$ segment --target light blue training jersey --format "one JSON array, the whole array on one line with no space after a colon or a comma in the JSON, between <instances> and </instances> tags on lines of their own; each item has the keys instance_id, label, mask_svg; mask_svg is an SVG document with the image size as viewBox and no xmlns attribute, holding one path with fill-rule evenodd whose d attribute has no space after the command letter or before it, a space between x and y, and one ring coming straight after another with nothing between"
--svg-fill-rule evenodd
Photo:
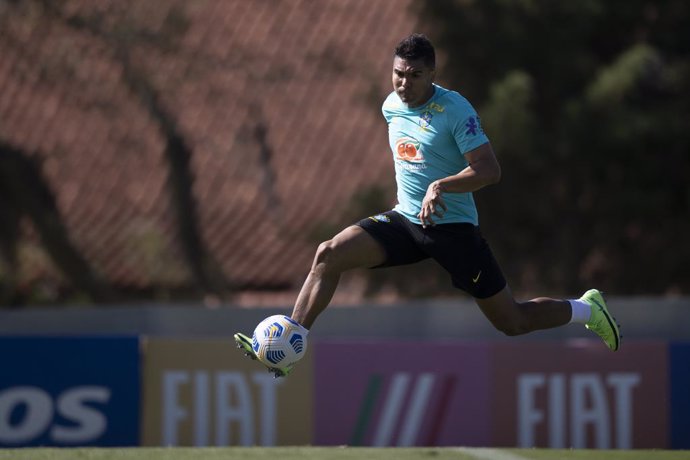
<instances>
[{"instance_id":1,"label":"light blue training jersey","mask_svg":"<svg viewBox=\"0 0 690 460\"><path fill-rule=\"evenodd\" d=\"M412 222L422 224L418 217L423 199L430 183L436 180L457 174L469 165L464 154L489 141L481 127L479 117L470 103L458 93L434 84L434 95L420 107L408 108L393 91L383 103L382 111L388 125L389 141L394 157L396 175L398 204L393 208ZM442 218L431 216L436 224L467 222L478 226L478 216L472 193L443 193L443 199L448 208Z\"/></svg>"}]
</instances>

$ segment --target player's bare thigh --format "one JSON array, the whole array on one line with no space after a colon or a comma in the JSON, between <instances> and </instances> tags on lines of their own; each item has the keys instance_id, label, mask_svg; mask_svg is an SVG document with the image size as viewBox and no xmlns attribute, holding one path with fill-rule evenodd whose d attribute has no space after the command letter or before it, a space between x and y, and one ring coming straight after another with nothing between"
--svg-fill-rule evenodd
<instances>
[{"instance_id":1,"label":"player's bare thigh","mask_svg":"<svg viewBox=\"0 0 690 460\"><path fill-rule=\"evenodd\" d=\"M370 268L384 263L386 259L386 255L384 249L375 239L359 226L353 225L344 229L330 240L322 243L319 247L314 261L314 265L324 263L338 271L343 271L356 268Z\"/></svg>"}]
</instances>

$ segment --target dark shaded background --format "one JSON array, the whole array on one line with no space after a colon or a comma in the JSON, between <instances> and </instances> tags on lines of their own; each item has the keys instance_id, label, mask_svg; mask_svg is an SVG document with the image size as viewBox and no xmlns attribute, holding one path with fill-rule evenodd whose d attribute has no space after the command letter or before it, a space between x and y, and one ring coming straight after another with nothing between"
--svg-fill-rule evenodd
<instances>
[{"instance_id":1,"label":"dark shaded background","mask_svg":"<svg viewBox=\"0 0 690 460\"><path fill-rule=\"evenodd\" d=\"M690 293L689 245L684 240L690 229L690 8L684 1L428 1L187 1L0 1L0 305L200 300L212 305L219 302L256 303L262 294L291 299L305 277L316 244L359 218L391 208L395 195L392 164L380 104L388 92L392 49L399 39L416 30L433 39L439 54L439 83L465 94L476 107L503 167L503 181L476 194L482 226L516 293L571 295L593 286L617 295L677 295ZM448 276L429 262L417 266L347 275L339 292L341 301L452 295Z\"/></svg>"}]
</instances>

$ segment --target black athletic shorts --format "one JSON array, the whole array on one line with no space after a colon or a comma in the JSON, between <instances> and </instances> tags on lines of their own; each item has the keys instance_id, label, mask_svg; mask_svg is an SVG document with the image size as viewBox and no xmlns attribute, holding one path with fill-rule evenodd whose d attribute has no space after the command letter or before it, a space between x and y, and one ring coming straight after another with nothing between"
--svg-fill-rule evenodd
<instances>
[{"instance_id":1,"label":"black athletic shorts","mask_svg":"<svg viewBox=\"0 0 690 460\"><path fill-rule=\"evenodd\" d=\"M501 291L506 285L505 279L487 243L482 236L478 227L469 223L454 223L423 227L410 221L395 211L389 211L381 214L363 219L357 223L383 246L387 256L386 262L374 268L396 266L414 263L429 258L435 259L450 275L454 286L465 291L475 298L488 298Z\"/></svg>"}]
</instances>

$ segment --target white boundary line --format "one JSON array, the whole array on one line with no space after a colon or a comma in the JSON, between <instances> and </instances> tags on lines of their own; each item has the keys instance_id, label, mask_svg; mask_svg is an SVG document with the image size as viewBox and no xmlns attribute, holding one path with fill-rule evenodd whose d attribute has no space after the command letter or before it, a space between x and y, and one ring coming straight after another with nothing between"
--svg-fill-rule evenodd
<instances>
[{"instance_id":1,"label":"white boundary line","mask_svg":"<svg viewBox=\"0 0 690 460\"><path fill-rule=\"evenodd\" d=\"M478 460L528 460L528 458L503 450L491 448L456 448L455 450Z\"/></svg>"}]
</instances>

